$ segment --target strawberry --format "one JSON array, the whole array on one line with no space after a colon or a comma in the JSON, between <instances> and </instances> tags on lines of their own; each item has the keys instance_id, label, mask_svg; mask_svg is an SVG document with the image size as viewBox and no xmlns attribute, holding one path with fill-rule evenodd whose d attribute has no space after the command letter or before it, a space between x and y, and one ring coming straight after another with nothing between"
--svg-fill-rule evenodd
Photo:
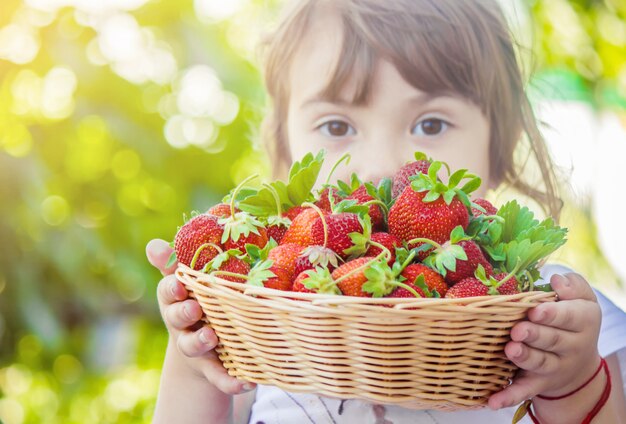
<instances>
[{"instance_id":1,"label":"strawberry","mask_svg":"<svg viewBox=\"0 0 626 424\"><path fill-rule=\"evenodd\" d=\"M314 270L306 270L298 274L293 284L292 291L306 293L335 294L340 296L341 293L328 269L320 267L318 267Z\"/></svg>"},{"instance_id":2,"label":"strawberry","mask_svg":"<svg viewBox=\"0 0 626 424\"><path fill-rule=\"evenodd\" d=\"M428 175L418 174L397 198L395 203L390 209L388 219L389 232L412 246L419 241L420 244L426 239L441 244L449 240L452 230L459 225L465 230L469 223L469 213L466 206L469 202L468 194L480 186L480 179L464 170L457 171L449 177L448 185L439 180L437 173L444 164L435 160L429 167ZM464 179L470 179L461 189L456 186ZM426 252L420 252L420 259L425 259Z\"/></svg>"},{"instance_id":3,"label":"strawberry","mask_svg":"<svg viewBox=\"0 0 626 424\"><path fill-rule=\"evenodd\" d=\"M342 197L338 194L337 189L329 186L324 188L320 194L318 199L314 204L322 210L328 212L332 212L332 206L338 203L342 200ZM331 206L330 195L333 201Z\"/></svg>"},{"instance_id":4,"label":"strawberry","mask_svg":"<svg viewBox=\"0 0 626 424\"><path fill-rule=\"evenodd\" d=\"M274 200L276 209L275 214L267 217L266 222L266 226L268 238L273 238L278 243L280 243L291 223L290 219L285 217L282 211L282 207L280 197L276 189L271 184L263 184L266 190L270 192Z\"/></svg>"},{"instance_id":5,"label":"strawberry","mask_svg":"<svg viewBox=\"0 0 626 424\"><path fill-rule=\"evenodd\" d=\"M220 203L216 205L215 205L209 209L206 213L212 215L216 216L219 218L223 218L230 217L231 215L231 205L226 203ZM240 210L236 208L234 208L235 212L240 212Z\"/></svg>"},{"instance_id":6,"label":"strawberry","mask_svg":"<svg viewBox=\"0 0 626 424\"><path fill-rule=\"evenodd\" d=\"M503 283L501 282L509 275L505 273L499 273L494 276L495 280L497 280L501 284L497 289L500 295L510 295L520 293L518 281L515 276L511 276L508 280Z\"/></svg>"},{"instance_id":7,"label":"strawberry","mask_svg":"<svg viewBox=\"0 0 626 424\"><path fill-rule=\"evenodd\" d=\"M256 231L251 232L247 235L243 236L239 236L236 240L231 237L227 239L224 243L224 248L229 250L232 249L245 250L245 244L252 244L262 248L267 244L268 240L267 230L261 226L262 227L256 227Z\"/></svg>"},{"instance_id":8,"label":"strawberry","mask_svg":"<svg viewBox=\"0 0 626 424\"><path fill-rule=\"evenodd\" d=\"M441 274L422 264L409 264L400 275L406 279L405 284L415 284L415 282L420 275L423 276L424 282L430 291L436 291L442 298L448 290L448 286Z\"/></svg>"},{"instance_id":9,"label":"strawberry","mask_svg":"<svg viewBox=\"0 0 626 424\"><path fill-rule=\"evenodd\" d=\"M327 247L319 246L310 246L305 248L295 262L295 266L294 275L298 275L304 271L307 270L313 269L319 266L327 269L331 272L339 266L338 264L341 259L336 253Z\"/></svg>"},{"instance_id":10,"label":"strawberry","mask_svg":"<svg viewBox=\"0 0 626 424\"><path fill-rule=\"evenodd\" d=\"M432 240L438 243L443 243L449 240L450 234L455 227L461 224L456 211L440 197L431 202L424 202L427 192L416 192L411 187L407 187L389 211L389 233L408 243L415 238L423 238ZM451 204L460 203L459 199L453 199ZM427 255L423 252L419 258L421 259ZM413 244L409 247L415 247L420 245Z\"/></svg>"},{"instance_id":11,"label":"strawberry","mask_svg":"<svg viewBox=\"0 0 626 424\"><path fill-rule=\"evenodd\" d=\"M487 277L489 276L494 272L492 266L486 258L479 246L473 240L460 240L457 245L461 246L465 253L467 258L466 260L456 258L455 270L446 270L445 279L448 284L452 285L466 278L474 276L476 270L479 265L482 265L485 269Z\"/></svg>"},{"instance_id":12,"label":"strawberry","mask_svg":"<svg viewBox=\"0 0 626 424\"><path fill-rule=\"evenodd\" d=\"M291 273L286 269L276 265L272 265L269 269L274 275L263 282L264 287L278 290L287 291L291 290L292 286Z\"/></svg>"},{"instance_id":13,"label":"strawberry","mask_svg":"<svg viewBox=\"0 0 626 424\"><path fill-rule=\"evenodd\" d=\"M300 206L295 206L288 209L285 213L284 211L284 216L292 221L302 212L309 208L307 208Z\"/></svg>"},{"instance_id":14,"label":"strawberry","mask_svg":"<svg viewBox=\"0 0 626 424\"><path fill-rule=\"evenodd\" d=\"M402 247L402 241L397 237L391 234L384 232L376 232L371 235L370 240L382 245L388 249L391 253L391 257L389 261L388 260L389 265L393 264L396 260L395 251L395 247ZM383 251L380 247L370 244L364 256L370 257L374 257L379 255Z\"/></svg>"},{"instance_id":15,"label":"strawberry","mask_svg":"<svg viewBox=\"0 0 626 424\"><path fill-rule=\"evenodd\" d=\"M444 298L462 298L478 296L485 296L489 295L489 287L482 282L478 279L473 277L469 277L462 280L449 289L446 294Z\"/></svg>"},{"instance_id":16,"label":"strawberry","mask_svg":"<svg viewBox=\"0 0 626 424\"><path fill-rule=\"evenodd\" d=\"M408 186L412 183L409 178L420 173L427 174L431 161L426 159L425 155L419 152L415 154L416 160L405 165L394 175L392 183L392 194L393 198L397 198L404 190Z\"/></svg>"},{"instance_id":17,"label":"strawberry","mask_svg":"<svg viewBox=\"0 0 626 424\"><path fill-rule=\"evenodd\" d=\"M273 265L287 270L291 279L295 275L296 262L303 250L303 247L294 243L286 243L275 247L269 251L267 258L273 261Z\"/></svg>"},{"instance_id":18,"label":"strawberry","mask_svg":"<svg viewBox=\"0 0 626 424\"><path fill-rule=\"evenodd\" d=\"M397 287L386 297L397 298L417 298L414 294L405 288L403 287ZM423 290L419 287L413 283L408 281L404 281L404 285L405 284L417 292L419 296L424 298L427 297Z\"/></svg>"},{"instance_id":19,"label":"strawberry","mask_svg":"<svg viewBox=\"0 0 626 424\"><path fill-rule=\"evenodd\" d=\"M344 264L339 267L332 272L332 277L336 282L338 287L343 295L365 297L372 297L371 293L362 292L362 287L368 280L364 273L364 269L351 273L356 269L361 267L365 268L365 265L372 262L372 258L365 257L355 259Z\"/></svg>"},{"instance_id":20,"label":"strawberry","mask_svg":"<svg viewBox=\"0 0 626 424\"><path fill-rule=\"evenodd\" d=\"M371 220L373 230L382 230L385 225L385 219L383 211L380 205L376 204L369 204L369 209L368 214ZM369 194L365 185L361 185L345 199L350 200L356 200L358 204L363 204L377 200Z\"/></svg>"},{"instance_id":21,"label":"strawberry","mask_svg":"<svg viewBox=\"0 0 626 424\"><path fill-rule=\"evenodd\" d=\"M193 265L193 269L201 269L220 252L213 246L219 246L224 231L223 226L219 224L216 216L205 214L201 214L192 218L181 227L176 234L174 243L176 256L178 261L188 266L192 266L192 261L197 250L202 247ZM208 247L207 243L213 245Z\"/></svg>"},{"instance_id":22,"label":"strawberry","mask_svg":"<svg viewBox=\"0 0 626 424\"><path fill-rule=\"evenodd\" d=\"M312 208L307 208L300 213L292 220L292 224L285 234L280 243L294 243L306 247L315 244L312 239L312 225L319 217L318 212Z\"/></svg>"},{"instance_id":23,"label":"strawberry","mask_svg":"<svg viewBox=\"0 0 626 424\"><path fill-rule=\"evenodd\" d=\"M486 276L484 268L479 264L474 277L469 277L462 280L449 289L445 297L448 298L459 298L476 296L499 295L514 294L519 293L518 282L515 276L515 272L517 272L517 266L511 274L500 273L495 277Z\"/></svg>"},{"instance_id":24,"label":"strawberry","mask_svg":"<svg viewBox=\"0 0 626 424\"><path fill-rule=\"evenodd\" d=\"M234 282L245 282L250 271L250 265L239 257L242 253L242 251L233 249L222 252L215 257L204 266L203 272L211 273L222 279Z\"/></svg>"},{"instance_id":25,"label":"strawberry","mask_svg":"<svg viewBox=\"0 0 626 424\"><path fill-rule=\"evenodd\" d=\"M485 215L496 215L498 211L496 207L492 203L487 200L482 198L474 199L473 203L481 207L485 210L485 213L477 208L472 206L471 210L474 216Z\"/></svg>"},{"instance_id":26,"label":"strawberry","mask_svg":"<svg viewBox=\"0 0 626 424\"><path fill-rule=\"evenodd\" d=\"M361 221L358 215L354 213L344 212L329 215L323 218L319 217L313 222L311 230L311 239L313 245L325 246L332 250L343 259L346 259L350 253L345 251L355 245L349 234L354 233L363 233L364 231Z\"/></svg>"}]
</instances>

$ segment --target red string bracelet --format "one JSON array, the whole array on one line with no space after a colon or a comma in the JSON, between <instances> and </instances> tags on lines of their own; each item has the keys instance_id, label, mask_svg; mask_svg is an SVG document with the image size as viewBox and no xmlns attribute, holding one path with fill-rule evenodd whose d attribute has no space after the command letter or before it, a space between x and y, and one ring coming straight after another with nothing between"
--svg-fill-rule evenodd
<instances>
[{"instance_id":1,"label":"red string bracelet","mask_svg":"<svg viewBox=\"0 0 626 424\"><path fill-rule=\"evenodd\" d=\"M576 393L584 388L593 381L598 374L601 370L606 364L604 358L601 359L600 363L597 369L594 373L586 382L576 389L566 394L559 396L552 397L550 396L537 395L538 398L545 400L559 400L570 396Z\"/></svg>"},{"instance_id":2,"label":"red string bracelet","mask_svg":"<svg viewBox=\"0 0 626 424\"><path fill-rule=\"evenodd\" d=\"M590 424L593 419L607 402L610 396L612 384L611 381L611 376L606 362L603 357L599 369L604 368L605 374L607 378L606 384L602 394L600 398L596 404L583 420L580 424ZM532 420L534 424L541 424L534 414L531 407L529 407L528 410L529 415ZM575 393L583 387L587 385L598 373L597 371L592 378L582 386L574 391L567 395L568 396ZM567 396L563 396L547 400L560 399Z\"/></svg>"}]
</instances>

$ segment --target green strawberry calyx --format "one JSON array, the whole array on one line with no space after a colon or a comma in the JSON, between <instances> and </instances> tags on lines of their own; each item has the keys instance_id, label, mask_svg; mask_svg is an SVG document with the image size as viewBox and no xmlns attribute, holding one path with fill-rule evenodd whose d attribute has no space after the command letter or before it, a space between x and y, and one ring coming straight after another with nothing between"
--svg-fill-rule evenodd
<instances>
[{"instance_id":1,"label":"green strawberry calyx","mask_svg":"<svg viewBox=\"0 0 626 424\"><path fill-rule=\"evenodd\" d=\"M341 295L341 292L336 283L327 267L317 266L313 271L303 271L307 273L308 277L303 280L302 283L306 288L320 294L326 294Z\"/></svg>"},{"instance_id":2,"label":"green strawberry calyx","mask_svg":"<svg viewBox=\"0 0 626 424\"><path fill-rule=\"evenodd\" d=\"M245 246L246 254L244 260L250 264L252 268L258 263L264 261L268 259L269 252L279 244L272 238L271 238L266 245L262 248L254 244L247 243Z\"/></svg>"},{"instance_id":3,"label":"green strawberry calyx","mask_svg":"<svg viewBox=\"0 0 626 424\"><path fill-rule=\"evenodd\" d=\"M489 295L498 295L500 294L498 289L508 281L513 278L515 278L516 274L519 269L521 264L521 260L518 260L517 265L513 268L512 272L508 273L504 278L499 281L493 276L487 276L486 271L483 266L479 264L475 272L475 278L488 287L489 291Z\"/></svg>"},{"instance_id":4,"label":"green strawberry calyx","mask_svg":"<svg viewBox=\"0 0 626 424\"><path fill-rule=\"evenodd\" d=\"M222 236L221 243L225 244L230 238L233 242L237 242L241 236L248 237L252 232L260 236L259 229L264 225L254 216L247 212L235 212L235 201L237 197L237 193L241 190L246 183L253 179L258 177L258 173L246 178L236 187L230 200L231 216L224 218L220 218L217 222L225 227Z\"/></svg>"},{"instance_id":5,"label":"green strawberry calyx","mask_svg":"<svg viewBox=\"0 0 626 424\"><path fill-rule=\"evenodd\" d=\"M226 261L232 257L236 257L239 259L243 259L244 255L242 253L239 249L230 249L226 251L221 251L218 246L213 244L212 247L215 247L220 253L207 263L202 270L202 272L208 273L212 271L217 271Z\"/></svg>"},{"instance_id":6,"label":"green strawberry calyx","mask_svg":"<svg viewBox=\"0 0 626 424\"><path fill-rule=\"evenodd\" d=\"M456 271L456 260L468 260L467 255L463 247L457 244L459 241L471 239L464 233L462 226L459 225L453 229L450 235L450 239L443 244L436 243L435 241L425 238L416 238L411 240L406 244L410 245L416 243L426 243L415 250L421 251L425 249L424 246L428 244L436 249L424 260L424 264L438 271L444 278L448 270L453 272Z\"/></svg>"},{"instance_id":7,"label":"green strawberry calyx","mask_svg":"<svg viewBox=\"0 0 626 424\"><path fill-rule=\"evenodd\" d=\"M479 188L481 184L481 178L476 175L469 173L467 169L461 169L451 174L448 166L445 162L437 161L433 161L430 165L427 174L419 173L410 177L411 186L415 192L428 192L422 200L427 203L435 201L443 196L445 203L449 205L455 197L461 200L468 208L472 205L468 195ZM449 177L446 185L439 179L437 174L444 165L447 168ZM459 184L464 180L468 180L463 186L459 187Z\"/></svg>"},{"instance_id":8,"label":"green strawberry calyx","mask_svg":"<svg viewBox=\"0 0 626 424\"><path fill-rule=\"evenodd\" d=\"M263 287L266 280L277 276L270 269L274 262L270 260L266 260L256 264L247 275L226 271L219 270L211 272L210 275L217 276L227 276L239 278L246 280L246 284L258 287Z\"/></svg>"},{"instance_id":9,"label":"green strawberry calyx","mask_svg":"<svg viewBox=\"0 0 626 424\"><path fill-rule=\"evenodd\" d=\"M359 216L359 221L363 229L363 232L350 232L348 235L354 245L344 250L344 253L353 259L364 255L367 251L372 242L371 238L372 232L371 218L367 214L363 217Z\"/></svg>"},{"instance_id":10,"label":"green strawberry calyx","mask_svg":"<svg viewBox=\"0 0 626 424\"><path fill-rule=\"evenodd\" d=\"M407 290L416 297L421 297L417 291L410 286L402 282L406 279L400 273L411 263L417 252L411 252L401 261L396 261L391 268L387 261L381 258L376 261L368 268L363 272L368 281L362 285L362 292L371 293L373 297L383 297L388 295L396 288L401 287ZM386 250L383 246L375 242L372 242L373 245Z\"/></svg>"}]
</instances>

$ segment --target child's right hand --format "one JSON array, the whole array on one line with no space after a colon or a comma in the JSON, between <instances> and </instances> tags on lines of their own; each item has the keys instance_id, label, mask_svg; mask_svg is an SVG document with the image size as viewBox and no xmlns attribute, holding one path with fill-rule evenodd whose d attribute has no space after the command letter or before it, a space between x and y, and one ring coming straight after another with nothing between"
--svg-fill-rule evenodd
<instances>
[{"instance_id":1,"label":"child's right hand","mask_svg":"<svg viewBox=\"0 0 626 424\"><path fill-rule=\"evenodd\" d=\"M218 389L226 394L235 395L254 388L255 384L243 382L229 375L219 359L214 349L217 344L217 337L211 328L200 320L202 316L202 309L197 301L189 298L187 290L176 278L174 274L176 265L167 269L166 265L172 250L165 240L155 239L149 242L146 247L146 252L149 262L161 271L164 276L159 283L157 289L157 296L161 314L170 335L170 342L176 345L178 349L173 349L175 360L185 364L194 375L204 378Z\"/></svg>"}]
</instances>

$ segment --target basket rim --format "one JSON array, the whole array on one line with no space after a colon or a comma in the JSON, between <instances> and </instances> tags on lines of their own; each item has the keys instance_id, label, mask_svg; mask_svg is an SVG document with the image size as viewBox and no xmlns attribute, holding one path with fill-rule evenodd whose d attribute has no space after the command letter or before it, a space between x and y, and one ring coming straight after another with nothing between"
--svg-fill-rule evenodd
<instances>
[{"instance_id":1,"label":"basket rim","mask_svg":"<svg viewBox=\"0 0 626 424\"><path fill-rule=\"evenodd\" d=\"M347 296L328 294L293 292L255 286L249 286L244 283L233 282L201 271L192 269L183 263L179 263L175 273L179 277L185 275L192 278L197 283L194 288L206 295L207 284L228 288L253 298L260 296L266 299L288 301L309 301L312 306L326 307L331 306L375 306L388 305L387 310L396 310L401 311L408 308L451 305L461 305L473 307L481 307L504 304L515 305L524 309L535 306L535 302L556 299L556 291L532 291L509 295L492 295L461 298L383 298Z\"/></svg>"}]
</instances>

